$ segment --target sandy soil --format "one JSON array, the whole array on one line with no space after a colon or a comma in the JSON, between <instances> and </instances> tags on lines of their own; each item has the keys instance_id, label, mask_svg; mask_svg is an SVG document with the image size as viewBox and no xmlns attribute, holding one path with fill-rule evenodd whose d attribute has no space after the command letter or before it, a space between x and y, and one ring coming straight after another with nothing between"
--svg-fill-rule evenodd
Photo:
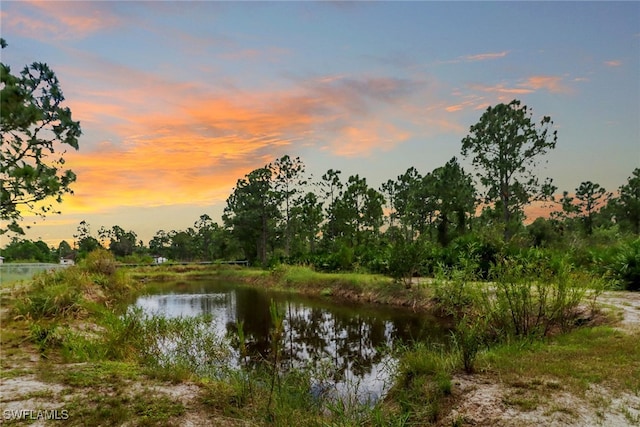
<instances>
[{"instance_id":1,"label":"sandy soil","mask_svg":"<svg viewBox=\"0 0 640 427\"><path fill-rule=\"evenodd\" d=\"M544 401L537 404L535 409L528 411L520 410L506 403L516 397L524 395L522 388L510 386L480 374L460 375L454 378L454 392L458 405L438 424L442 426L461 425L468 426L560 426L583 427L599 426L610 427L640 425L640 396L626 392L615 396L610 391L602 387L592 386L584 399L560 390L555 391ZM616 327L628 333L636 333L640 331L640 293L622 292L606 292L597 299L605 310L613 312L620 320Z\"/></svg>"},{"instance_id":2,"label":"sandy soil","mask_svg":"<svg viewBox=\"0 0 640 427\"><path fill-rule=\"evenodd\" d=\"M566 426L576 427L640 425L640 396L632 394L613 395L609 390L593 386L584 398L579 398L559 389L553 391L545 401L537 403L533 410L523 410L507 403L522 393L521 389L498 382L493 378L479 374L469 375L460 375L454 378L453 394L457 403L449 414L440 419L439 426L459 425L468 426ZM75 398L63 385L42 382L31 372L21 375L0 379L0 424L5 423L6 411L26 409L43 410L64 409L65 402ZM163 393L183 403L186 409L185 414L174 424L184 426L249 426L254 424L225 417L214 417L197 405L200 388L194 384L183 383L174 385L157 384L148 389L155 393ZM599 300L606 310L610 310L620 317L617 327L628 333L640 331L640 293L610 292L601 296ZM33 372L36 368L37 357L22 357L18 360L3 361L3 366ZM30 425L45 425L43 421L38 421ZM132 384L132 392L137 387Z\"/></svg>"}]
</instances>

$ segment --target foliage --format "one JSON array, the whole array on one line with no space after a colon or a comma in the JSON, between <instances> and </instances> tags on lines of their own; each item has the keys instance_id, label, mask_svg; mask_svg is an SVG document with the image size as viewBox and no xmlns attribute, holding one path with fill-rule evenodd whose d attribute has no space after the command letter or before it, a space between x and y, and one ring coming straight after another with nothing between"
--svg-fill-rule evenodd
<instances>
[{"instance_id":1,"label":"foliage","mask_svg":"<svg viewBox=\"0 0 640 427\"><path fill-rule=\"evenodd\" d=\"M476 193L471 176L465 172L454 157L442 167L436 169L430 174L437 218L435 225L437 229L438 241L442 246L447 246L452 238L450 229L453 224L457 234L461 235L465 233L471 216L475 213L476 199Z\"/></svg>"},{"instance_id":2,"label":"foliage","mask_svg":"<svg viewBox=\"0 0 640 427\"><path fill-rule=\"evenodd\" d=\"M40 262L44 263L57 262L58 260L56 254L48 247L46 243L40 240L35 242L29 240L21 239L14 237L7 246L3 249L2 254L6 262L15 262L19 261L26 262Z\"/></svg>"},{"instance_id":3,"label":"foliage","mask_svg":"<svg viewBox=\"0 0 640 427\"><path fill-rule=\"evenodd\" d=\"M452 241L449 246L442 251L439 262L448 269L461 270L468 274L473 274L476 278L487 279L492 265L496 263L500 257L506 255L507 249L502 241L500 241L496 236L473 233L460 237ZM469 271L470 267L474 271Z\"/></svg>"},{"instance_id":4,"label":"foliage","mask_svg":"<svg viewBox=\"0 0 640 427\"><path fill-rule=\"evenodd\" d=\"M545 261L534 256L526 258L503 260L492 269L491 276L495 284L495 294L485 290L483 312L488 313L491 332L500 339L511 336L520 337L544 337L555 328L567 330L574 326L573 322L576 318L579 305L585 297L586 287L576 285L571 283L570 267L563 262L556 266L557 272Z\"/></svg>"},{"instance_id":5,"label":"foliage","mask_svg":"<svg viewBox=\"0 0 640 427\"><path fill-rule=\"evenodd\" d=\"M105 249L89 254L86 262L80 265L44 272L35 276L29 285L20 291L13 308L16 314L20 317L36 320L40 319L75 318L83 316L92 309L92 304L113 304L125 297L135 290L134 282L118 271L114 271L115 263L113 256Z\"/></svg>"},{"instance_id":6,"label":"foliage","mask_svg":"<svg viewBox=\"0 0 640 427\"><path fill-rule=\"evenodd\" d=\"M577 217L582 221L586 235L592 235L594 226L594 217L599 210L603 207L605 199L609 197L604 189L599 184L587 181L580 184L575 193L575 198L568 195L565 191L561 200L564 213L567 218Z\"/></svg>"},{"instance_id":7,"label":"foliage","mask_svg":"<svg viewBox=\"0 0 640 427\"><path fill-rule=\"evenodd\" d=\"M74 267L41 273L33 279L30 289L22 293L15 303L14 309L17 315L30 319L51 319L61 317L78 315L83 312L82 304L82 291L89 283L89 279Z\"/></svg>"},{"instance_id":8,"label":"foliage","mask_svg":"<svg viewBox=\"0 0 640 427\"><path fill-rule=\"evenodd\" d=\"M231 229L234 236L242 245L245 255L250 262L257 260L266 266L268 247L275 235L275 220L280 216L279 207L281 195L274 191L273 182L273 170L266 166L251 172L237 182L234 192L228 197L223 219L226 226Z\"/></svg>"},{"instance_id":9,"label":"foliage","mask_svg":"<svg viewBox=\"0 0 640 427\"><path fill-rule=\"evenodd\" d=\"M513 219L518 217L524 206L533 201L549 198L555 189L548 178L542 185L533 173L539 157L555 147L557 140L557 131L550 132L550 128L553 124L550 117L544 116L537 127L527 106L521 105L520 101L514 100L507 104L499 104L488 108L477 123L470 128L470 134L462 140L462 153L465 157L472 155L472 161L484 190L484 203L500 203L505 240L509 240L512 236Z\"/></svg>"},{"instance_id":10,"label":"foliage","mask_svg":"<svg viewBox=\"0 0 640 427\"><path fill-rule=\"evenodd\" d=\"M281 208L281 215L284 220L285 254L289 258L293 231L292 228L292 210L296 194L300 193L300 187L307 183L302 176L305 170L305 166L298 156L293 160L287 154L266 167L271 168L273 175L274 187L274 191L279 194L284 204Z\"/></svg>"},{"instance_id":11,"label":"foliage","mask_svg":"<svg viewBox=\"0 0 640 427\"><path fill-rule=\"evenodd\" d=\"M131 231L126 231L121 227L116 225L109 229L101 228L98 233L101 240L109 239L109 249L115 256L122 257L128 256L133 254L137 247L137 236L135 232Z\"/></svg>"},{"instance_id":12,"label":"foliage","mask_svg":"<svg viewBox=\"0 0 640 427\"><path fill-rule=\"evenodd\" d=\"M537 248L548 247L561 240L561 235L559 229L559 225L557 220L541 218L543 217L540 217L527 226L527 232L532 241L532 245Z\"/></svg>"},{"instance_id":13,"label":"foliage","mask_svg":"<svg viewBox=\"0 0 640 427\"><path fill-rule=\"evenodd\" d=\"M640 235L640 168L636 168L628 179L626 184L622 185L619 189L619 197L613 200L613 208L615 215L617 221L630 230L636 235Z\"/></svg>"},{"instance_id":14,"label":"foliage","mask_svg":"<svg viewBox=\"0 0 640 427\"><path fill-rule=\"evenodd\" d=\"M608 273L621 289L633 291L640 291L640 238L619 248L618 249L607 267Z\"/></svg>"},{"instance_id":15,"label":"foliage","mask_svg":"<svg viewBox=\"0 0 640 427\"><path fill-rule=\"evenodd\" d=\"M104 274L105 275L110 276L114 274L116 270L116 262L112 253L104 249L96 249L87 255L84 261L87 271L94 273Z\"/></svg>"},{"instance_id":16,"label":"foliage","mask_svg":"<svg viewBox=\"0 0 640 427\"><path fill-rule=\"evenodd\" d=\"M46 64L35 62L22 70L19 76L11 74L10 67L0 62L0 83L2 87L0 94L0 179L2 186L0 197L0 219L8 222L8 227L0 230L0 234L11 231L21 234L25 231L18 224L25 209L37 215L44 216L53 212L53 205L44 201L52 196L58 203L62 201L62 196L71 192L71 185L76 179L76 175L70 170L64 170L65 145L78 150L78 139L81 134L79 122L72 120L70 108L63 106L64 97L55 73ZM3 38L0 43L3 49L6 45Z\"/></svg>"},{"instance_id":17,"label":"foliage","mask_svg":"<svg viewBox=\"0 0 640 427\"><path fill-rule=\"evenodd\" d=\"M464 370L468 373L473 373L475 366L475 359L480 349L486 341L485 335L487 331L486 318L480 317L471 318L463 315L462 319L458 321L454 329L451 333L454 348L458 351L462 360Z\"/></svg>"}]
</instances>

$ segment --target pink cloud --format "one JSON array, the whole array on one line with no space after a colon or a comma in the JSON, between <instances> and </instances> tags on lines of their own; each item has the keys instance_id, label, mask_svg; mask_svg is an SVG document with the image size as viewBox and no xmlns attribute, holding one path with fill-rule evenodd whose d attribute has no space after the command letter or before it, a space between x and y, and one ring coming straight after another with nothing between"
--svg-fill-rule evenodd
<instances>
[{"instance_id":1,"label":"pink cloud","mask_svg":"<svg viewBox=\"0 0 640 427\"><path fill-rule=\"evenodd\" d=\"M471 90L476 90L484 92L504 94L517 95L528 94L534 92L534 90L530 88L516 87L508 87L503 84L498 84L491 86L479 84L474 84L470 85Z\"/></svg>"},{"instance_id":2,"label":"pink cloud","mask_svg":"<svg viewBox=\"0 0 640 427\"><path fill-rule=\"evenodd\" d=\"M605 61L604 64L609 67L618 67L622 66L622 61L620 60L608 60L610 61Z\"/></svg>"},{"instance_id":3,"label":"pink cloud","mask_svg":"<svg viewBox=\"0 0 640 427\"><path fill-rule=\"evenodd\" d=\"M41 40L83 38L95 32L119 26L122 22L121 18L112 13L109 6L99 2L62 2L32 1L17 3L3 12L2 17L3 25L22 36Z\"/></svg>"},{"instance_id":4,"label":"pink cloud","mask_svg":"<svg viewBox=\"0 0 640 427\"><path fill-rule=\"evenodd\" d=\"M552 93L569 93L570 89L562 84L562 77L556 76L546 76L540 75L538 76L532 76L528 78L522 83L519 84L519 86L536 90L545 89Z\"/></svg>"},{"instance_id":5,"label":"pink cloud","mask_svg":"<svg viewBox=\"0 0 640 427\"><path fill-rule=\"evenodd\" d=\"M504 51L500 52L490 53L486 53L471 55L464 56L461 58L465 61L472 62L490 60L500 58L507 56L508 51Z\"/></svg>"},{"instance_id":6,"label":"pink cloud","mask_svg":"<svg viewBox=\"0 0 640 427\"><path fill-rule=\"evenodd\" d=\"M503 83L493 85L473 84L468 87L473 90L501 95L523 95L532 93L541 90L545 90L551 93L560 93L564 94L572 92L571 88L567 86L563 83L563 78L559 76L536 75L527 78L514 85L510 86Z\"/></svg>"}]
</instances>

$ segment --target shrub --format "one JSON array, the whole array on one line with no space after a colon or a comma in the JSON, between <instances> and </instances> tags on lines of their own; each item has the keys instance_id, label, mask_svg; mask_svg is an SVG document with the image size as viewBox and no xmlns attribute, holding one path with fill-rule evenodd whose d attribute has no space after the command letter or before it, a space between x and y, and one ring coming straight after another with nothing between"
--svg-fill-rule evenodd
<instances>
[{"instance_id":1,"label":"shrub","mask_svg":"<svg viewBox=\"0 0 640 427\"><path fill-rule=\"evenodd\" d=\"M462 360L464 370L468 373L474 372L474 364L476 356L482 345L485 341L485 335L487 328L484 318L472 318L464 316L457 324L452 334L452 339L454 347L459 353Z\"/></svg>"},{"instance_id":2,"label":"shrub","mask_svg":"<svg viewBox=\"0 0 640 427\"><path fill-rule=\"evenodd\" d=\"M495 283L495 294L485 290L484 301L485 309L490 315L489 325L497 335L512 335L517 337L546 336L554 326L565 329L571 326L579 305L585 296L586 288L570 285L570 267L565 264L557 265L558 271L554 272L541 263L527 259L503 260L492 269L491 275Z\"/></svg>"},{"instance_id":3,"label":"shrub","mask_svg":"<svg viewBox=\"0 0 640 427\"><path fill-rule=\"evenodd\" d=\"M84 262L87 270L92 273L98 273L110 276L114 274L116 270L116 261L112 253L104 249L96 249L88 254Z\"/></svg>"},{"instance_id":4,"label":"shrub","mask_svg":"<svg viewBox=\"0 0 640 427\"><path fill-rule=\"evenodd\" d=\"M411 240L400 239L398 239L390 252L388 264L391 277L398 281L402 281L406 288L411 288L412 278L420 271L426 249L425 243L420 240L415 241Z\"/></svg>"},{"instance_id":5,"label":"shrub","mask_svg":"<svg viewBox=\"0 0 640 427\"><path fill-rule=\"evenodd\" d=\"M484 279L488 278L490 268L501 256L505 250L502 243L498 240L487 236L471 235L471 234L457 238L453 241L443 250L442 261L446 266L455 268L468 261L473 261L476 265L476 275Z\"/></svg>"},{"instance_id":6,"label":"shrub","mask_svg":"<svg viewBox=\"0 0 640 427\"><path fill-rule=\"evenodd\" d=\"M622 247L614 257L612 262L608 269L611 276L618 284L621 288L632 291L640 291L640 238Z\"/></svg>"}]
</instances>

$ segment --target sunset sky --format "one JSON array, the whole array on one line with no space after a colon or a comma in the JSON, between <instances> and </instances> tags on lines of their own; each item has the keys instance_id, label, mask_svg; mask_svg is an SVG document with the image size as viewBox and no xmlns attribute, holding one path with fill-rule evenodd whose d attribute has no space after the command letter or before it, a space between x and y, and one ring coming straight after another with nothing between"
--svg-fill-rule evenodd
<instances>
[{"instance_id":1,"label":"sunset sky","mask_svg":"<svg viewBox=\"0 0 640 427\"><path fill-rule=\"evenodd\" d=\"M583 181L590 180L615 191L640 164L640 2L96 2L2 2L0 33L10 46L2 51L2 61L18 73L27 62L45 62L56 72L74 119L81 121L80 151L66 153L67 164L79 177L60 208L62 214L35 221L26 237L57 245L62 238L71 242L79 222L86 219L93 231L118 225L148 243L158 230L186 230L205 212L220 223L225 201L239 177L285 154L300 157L317 179L330 168L342 170L344 179L358 172L374 187L414 166L424 174L460 155L461 141L488 106L518 98L533 110L534 117L551 116L559 133L557 148L547 156L548 163L539 175L553 178L560 191L573 191ZM460 161L471 172L469 159Z\"/></svg>"}]
</instances>

